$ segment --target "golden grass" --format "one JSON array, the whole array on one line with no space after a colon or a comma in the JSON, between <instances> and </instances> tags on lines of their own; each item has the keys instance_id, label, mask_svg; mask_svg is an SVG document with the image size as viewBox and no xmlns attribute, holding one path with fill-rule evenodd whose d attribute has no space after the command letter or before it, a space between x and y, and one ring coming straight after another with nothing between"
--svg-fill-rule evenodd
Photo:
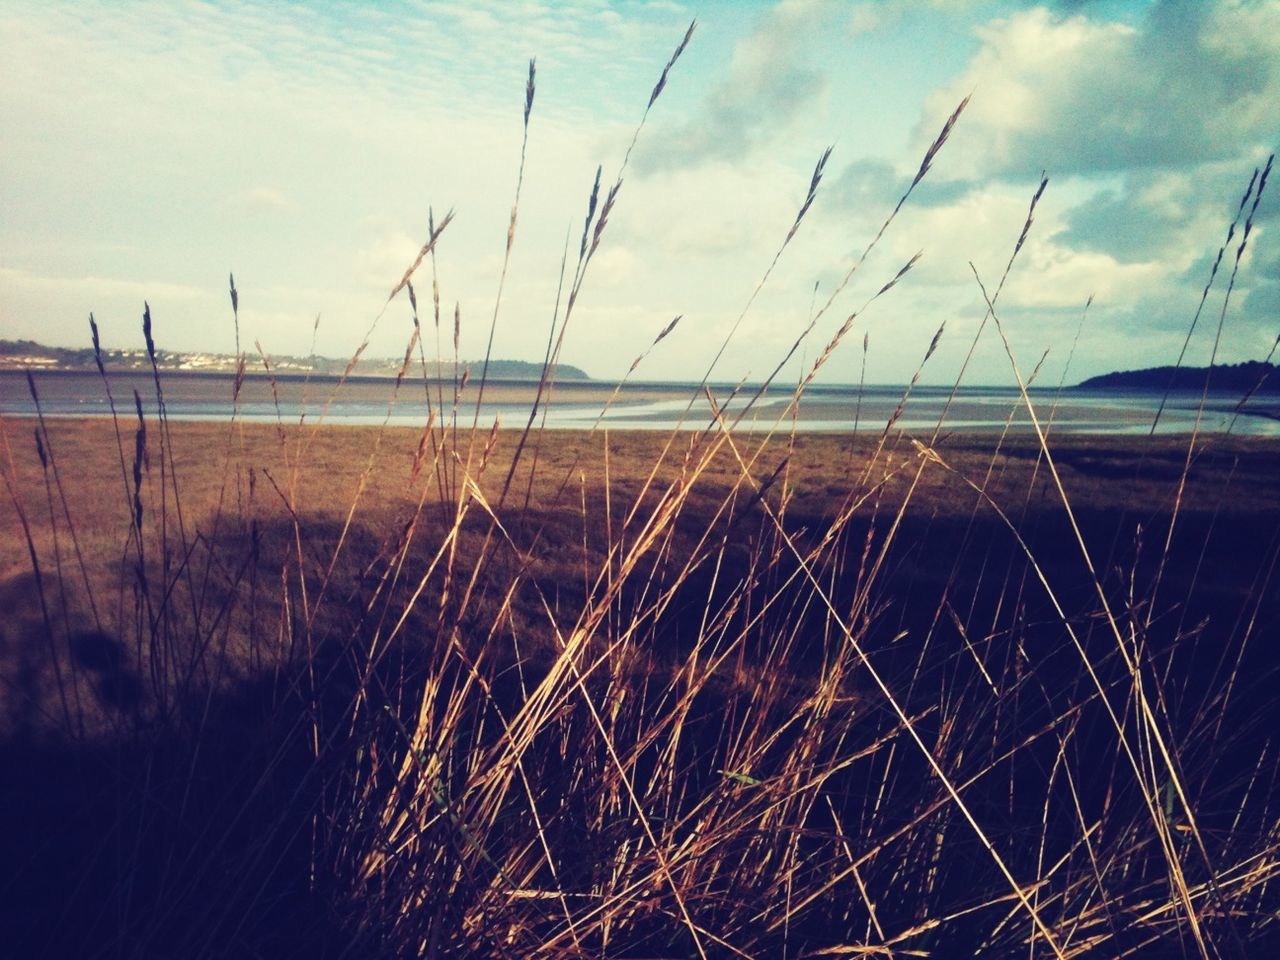
<instances>
[{"instance_id":1,"label":"golden grass","mask_svg":"<svg viewBox=\"0 0 1280 960\"><path fill-rule=\"evenodd\" d=\"M1091 693L1064 669L1061 630L1091 632L1100 624L1077 562L1057 555L1030 567L1014 545L1059 546L1066 531L1039 445L1029 439L952 438L923 454L904 438L804 436L765 447L748 476L742 438L555 432L541 434L538 470L514 475L529 501L496 512L520 433L497 433L456 501L443 501L434 475L416 464L421 434L408 430L169 424L165 464L180 484L184 520L200 542L143 577L120 544L134 509L109 422L51 421L39 433L48 460L71 464L51 514L35 443L14 445L10 484L32 525L37 556L62 560L46 577L52 629L16 590L30 566L14 557L3 577L28 639L45 634L67 647L40 661L44 679L24 691L42 699L7 717L9 734L152 742L157 724L219 737L224 722L180 717L196 702L218 705L261 683L273 689L263 722L281 722L325 773L324 794L293 813L327 833L310 880L342 906L339 927L367 949L366 924L400 946L434 936L423 902L449 903L450 950L490 950L495 910L522 954L573 955L631 937L767 954L802 916L806 944L848 929L828 901L847 886L875 934L861 946L930 943L930 932L1023 902L1033 926L1006 921L1008 947L1024 935L1059 945L1066 925L1109 928L1118 914L1091 912L1095 889L1066 920L1070 892L1045 879L1009 886L1023 850L992 838L1034 813L1038 872L1051 856L1098 861L1097 835L1116 804L1084 786L1099 760L1069 752L1086 716L1122 694L1133 665L1079 648L1098 685ZM1096 542L1167 524L1186 442L1066 437L1055 443L1055 466L1075 514ZM1225 437L1204 449L1187 481L1185 522L1212 535L1218 558L1245 530L1274 551L1280 515L1273 444ZM1007 875L970 914L950 872L972 875L975 854L934 852L912 911L885 901L916 844L940 844L960 812ZM1105 890L1179 838L1176 811L1166 832L1142 819L1164 810L1156 776L1096 875ZM1249 564L1195 574L1193 542L1170 567L1180 589L1201 589L1214 616L1262 602L1265 583L1240 583ZM1166 675L1188 647L1227 640L1225 627L1192 624L1177 607L1178 631L1131 611ZM1044 752L1053 774L993 821L982 785ZM143 458L144 538L159 535L157 455ZM1075 599L1051 609L1024 581L1036 569ZM1181 910L1228 894L1192 871ZM82 649L98 633L115 654L113 682ZM143 580L165 608L150 626L137 625ZM580 836L601 833L609 857L587 870ZM1131 577L1151 577L1151 563L1120 543ZM1054 805L1077 808L1075 829L1049 828ZM451 859L458 856L489 877L479 890ZM7 542L22 540L17 509L5 515ZM66 551L66 517L75 517L79 558ZM1267 865L1240 888L1251 897L1271 874ZM1015 708L1030 683L1044 703ZM1048 677L1027 657L1042 645ZM1196 716L1216 702L1204 689ZM10 443L27 431L8 421ZM973 760L974 738L992 740ZM919 763L934 764L932 788Z\"/></svg>"}]
</instances>

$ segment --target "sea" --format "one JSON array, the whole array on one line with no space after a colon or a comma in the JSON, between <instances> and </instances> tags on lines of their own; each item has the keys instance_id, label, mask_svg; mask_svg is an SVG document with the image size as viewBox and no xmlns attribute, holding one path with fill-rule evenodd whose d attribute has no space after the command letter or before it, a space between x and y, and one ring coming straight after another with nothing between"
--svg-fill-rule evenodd
<instances>
[{"instance_id":1,"label":"sea","mask_svg":"<svg viewBox=\"0 0 1280 960\"><path fill-rule=\"evenodd\" d=\"M166 416L173 421L226 421L422 427L429 418L463 427L523 427L530 422L545 429L702 430L720 421L742 431L877 432L890 427L913 434L941 429L958 433L1031 432L1038 426L1055 433L1133 435L1201 432L1280 437L1280 400L1275 395L1252 397L1242 406L1240 394L1135 390L1033 387L1028 392L1029 407L1016 386L809 385L797 402L795 387L665 382L560 381L539 393L537 383L513 381L470 382L459 392L453 382L396 381L385 377L254 376L246 378L237 398L231 373L160 372L159 389L151 370L109 371L106 381L95 372L33 369L34 397L25 370L0 370L0 416L88 417L135 416L157 417L162 400Z\"/></svg>"}]
</instances>

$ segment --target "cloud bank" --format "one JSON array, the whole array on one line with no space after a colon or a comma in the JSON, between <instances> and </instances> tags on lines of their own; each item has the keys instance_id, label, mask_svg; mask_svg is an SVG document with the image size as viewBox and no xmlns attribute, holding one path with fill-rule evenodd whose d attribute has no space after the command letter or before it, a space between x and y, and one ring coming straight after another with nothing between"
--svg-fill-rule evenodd
<instances>
[{"instance_id":1,"label":"cloud bank","mask_svg":"<svg viewBox=\"0 0 1280 960\"><path fill-rule=\"evenodd\" d=\"M146 292L168 347L222 349L230 339L225 273L236 271L248 331L277 353L305 350L318 312L321 350L349 354L425 233L428 212L458 211L437 253L443 302L463 313L463 353L483 351L519 157L526 61L537 56L538 81L517 237L495 350L518 359L542 356L566 235L577 236L597 164L616 171L657 74L695 12L701 24L645 129L565 345L565 359L600 376L619 374L674 314L687 318L655 355L654 377L696 377L749 299L791 225L820 152L836 144L814 207L749 311L722 368L729 378L767 373L878 230L946 118L965 95L973 98L930 174L796 359L797 364L907 260L924 251L908 279L858 321L871 335L870 377L883 383L907 379L940 321L948 328L925 380L952 376L983 313L969 261L988 279L1003 270L1042 170L1052 181L1001 301L1021 357L1051 351L1045 376L1057 376L1090 295L1094 300L1072 370L1080 377L1126 363L1171 361L1247 180L1280 138L1280 0L1158 0L1145 4L791 0L702 6L646 0L574 0L570 3L414 0L392 7L287 7L251 1L174 9L158 1L91 7L13 1L0 9L0 46L8 81L0 87L0 203L0 334L81 343L88 310L96 311L108 341L131 342ZM1226 360L1263 355L1280 329L1279 203L1264 199L1227 317ZM1001 383L1010 377L1002 352L980 345L971 377ZM370 349L394 356L409 331L393 306ZM835 358L831 378L856 379L858 360Z\"/></svg>"}]
</instances>

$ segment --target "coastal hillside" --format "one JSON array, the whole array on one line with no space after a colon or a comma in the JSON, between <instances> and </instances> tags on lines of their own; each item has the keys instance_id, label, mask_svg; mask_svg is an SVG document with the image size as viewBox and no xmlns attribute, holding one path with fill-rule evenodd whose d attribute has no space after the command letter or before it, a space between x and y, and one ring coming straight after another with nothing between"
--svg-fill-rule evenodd
<instances>
[{"instance_id":1,"label":"coastal hillside","mask_svg":"<svg viewBox=\"0 0 1280 960\"><path fill-rule=\"evenodd\" d=\"M0 340L0 370L30 368L76 371L96 370L95 351L91 347L77 348L53 347L29 340ZM156 350L156 364L162 371L207 372L235 372L238 358L231 354ZM303 356L278 355L268 358L272 370L285 373L308 373L320 375L341 375L349 361L313 355ZM500 359L489 361L488 377L499 380L539 380L542 370L542 363ZM150 361L145 350L101 349L103 365L110 370L150 369ZM473 375L479 372L480 363L426 360L425 364L413 363L414 373L423 374L429 379L452 379L471 366ZM353 371L359 375L396 377L403 365L404 357L391 358L361 358ZM589 375L578 367L562 364L557 367L557 378L570 380L589 380ZM248 367L249 374L263 371L262 358L250 356Z\"/></svg>"},{"instance_id":2,"label":"coastal hillside","mask_svg":"<svg viewBox=\"0 0 1280 960\"><path fill-rule=\"evenodd\" d=\"M1276 365L1263 361L1248 361L1237 364L1215 366L1211 368L1162 366L1137 370L1112 372L1090 378L1077 385L1082 389L1112 389L1203 390L1207 377L1210 390L1230 391L1244 393L1280 393L1280 378L1275 375Z\"/></svg>"}]
</instances>

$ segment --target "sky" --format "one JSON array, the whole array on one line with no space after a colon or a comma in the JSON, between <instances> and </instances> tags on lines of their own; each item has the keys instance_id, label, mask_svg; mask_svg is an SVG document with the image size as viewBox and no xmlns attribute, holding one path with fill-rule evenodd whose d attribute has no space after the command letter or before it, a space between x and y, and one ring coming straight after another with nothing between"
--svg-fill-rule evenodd
<instances>
[{"instance_id":1,"label":"sky","mask_svg":"<svg viewBox=\"0 0 1280 960\"><path fill-rule=\"evenodd\" d=\"M701 379L728 338L712 379L730 381L767 377L818 315L780 376L800 378L851 314L859 314L820 373L830 383L860 379L879 384L911 378L940 325L944 331L921 382L951 383L972 349L966 383L1013 383L1011 362L989 323L974 345L986 308L974 271L993 290L1013 250L1043 172L1050 181L996 307L1020 370L1044 384L1175 361L1249 178L1280 140L1280 0L1059 0L1037 3L948 0L706 0L406 0L398 3L127 0L69 3L5 0L0 22L0 337L87 346L90 310L108 347L140 347L143 301L149 302L158 345L173 350L234 351L227 273L237 278L242 340L272 354L350 356L368 334L370 356L402 355L413 327L406 297L386 298L427 237L429 216L456 215L439 238L435 260L446 354L457 306L463 359L482 359L497 305L494 357L540 361L558 305L566 244L571 275L596 168L613 184L660 72L693 19L698 27L643 126L563 338L562 360L601 378L620 378L674 316L683 319L633 374L647 380ZM1280 182L1263 195L1231 298L1223 298L1239 232L1192 341L1186 362L1207 363L1222 319L1219 363L1264 357L1280 332ZM921 183L843 288L948 117L967 95L971 100ZM514 242L498 303L508 221L518 182L529 58L536 58L536 84ZM434 349L430 259L414 278L429 345ZM812 205L772 268L826 148L833 147ZM874 294L918 253L914 267L882 297Z\"/></svg>"}]
</instances>

